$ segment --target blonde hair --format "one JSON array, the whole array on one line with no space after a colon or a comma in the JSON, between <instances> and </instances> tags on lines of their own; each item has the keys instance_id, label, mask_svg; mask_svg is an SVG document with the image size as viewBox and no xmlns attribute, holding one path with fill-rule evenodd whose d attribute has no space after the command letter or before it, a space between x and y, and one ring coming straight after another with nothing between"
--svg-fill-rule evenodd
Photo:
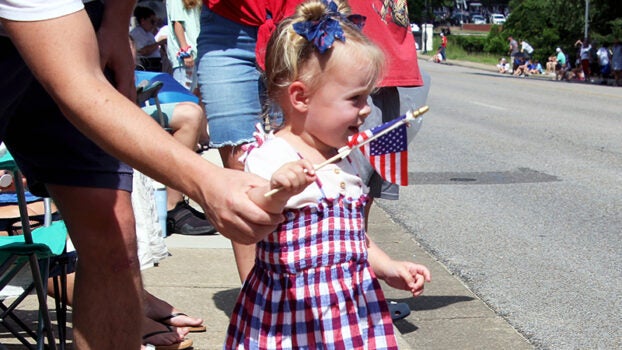
<instances>
[{"instance_id":1,"label":"blonde hair","mask_svg":"<svg viewBox=\"0 0 622 350\"><path fill-rule=\"evenodd\" d=\"M185 9L189 10L193 8L198 7L202 4L201 0L182 0L182 1L184 5Z\"/></svg>"},{"instance_id":2,"label":"blonde hair","mask_svg":"<svg viewBox=\"0 0 622 350\"><path fill-rule=\"evenodd\" d=\"M318 88L325 74L336 66L334 62L350 62L363 65L369 68L368 82L371 90L380 80L384 71L384 55L381 49L374 44L352 23L344 17L352 13L346 1L340 0L333 0L338 6L338 10L343 16L331 15L326 2L321 0L308 0L296 7L296 13L282 21L278 26L268 42L264 76L269 100L278 101L279 96L293 81L301 81L310 87L311 92ZM293 27L295 23L320 20L324 16L329 16L333 19L338 21L344 33L345 41L336 40L332 47L321 55L313 43L295 31Z\"/></svg>"}]
</instances>

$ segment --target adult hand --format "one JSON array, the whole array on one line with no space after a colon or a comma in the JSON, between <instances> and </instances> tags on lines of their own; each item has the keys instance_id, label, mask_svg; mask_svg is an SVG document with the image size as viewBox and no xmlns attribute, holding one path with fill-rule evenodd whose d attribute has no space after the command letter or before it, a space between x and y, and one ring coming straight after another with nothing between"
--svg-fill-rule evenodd
<instances>
[{"instance_id":1,"label":"adult hand","mask_svg":"<svg viewBox=\"0 0 622 350\"><path fill-rule=\"evenodd\" d=\"M284 219L282 214L270 214L258 207L248 196L248 191L256 187L266 187L268 181L257 176L237 170L217 168L213 171L209 171L208 176L203 178L200 184L202 201L195 199L204 209L211 222L218 230L222 234L233 241L244 244L250 244L255 243L274 230L277 224L281 223Z\"/></svg>"}]
</instances>

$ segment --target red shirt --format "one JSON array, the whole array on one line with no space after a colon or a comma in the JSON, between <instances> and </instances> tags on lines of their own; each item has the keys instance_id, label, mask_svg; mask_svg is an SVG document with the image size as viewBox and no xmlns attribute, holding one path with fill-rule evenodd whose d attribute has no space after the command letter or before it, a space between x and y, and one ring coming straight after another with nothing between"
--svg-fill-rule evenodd
<instances>
[{"instance_id":1,"label":"red shirt","mask_svg":"<svg viewBox=\"0 0 622 350\"><path fill-rule=\"evenodd\" d=\"M296 6L303 0L203 0L203 3L213 12L234 22L258 28L256 50L257 62L262 69L264 66L265 48L272 32L275 28L277 23L286 17L294 13Z\"/></svg>"},{"instance_id":2,"label":"red shirt","mask_svg":"<svg viewBox=\"0 0 622 350\"><path fill-rule=\"evenodd\" d=\"M384 51L387 59L387 72L380 86L422 86L423 82L418 65L416 48L408 21L406 2L392 0L393 6L383 6L384 1L378 0L349 0L350 5L354 14L360 14L367 17L363 32ZM295 12L296 6L304 0L203 0L204 4L212 11L223 17L241 24L258 27L258 34L256 48L257 64L264 69L265 48L276 23ZM269 13L271 18L267 19Z\"/></svg>"},{"instance_id":3,"label":"red shirt","mask_svg":"<svg viewBox=\"0 0 622 350\"><path fill-rule=\"evenodd\" d=\"M366 21L362 31L384 51L387 60L386 64L387 69L384 79L378 86L395 86L408 87L424 85L418 65L416 47L409 23L406 2L390 0L394 5L382 7L385 1L375 0L349 0L353 14L360 14L366 16Z\"/></svg>"}]
</instances>

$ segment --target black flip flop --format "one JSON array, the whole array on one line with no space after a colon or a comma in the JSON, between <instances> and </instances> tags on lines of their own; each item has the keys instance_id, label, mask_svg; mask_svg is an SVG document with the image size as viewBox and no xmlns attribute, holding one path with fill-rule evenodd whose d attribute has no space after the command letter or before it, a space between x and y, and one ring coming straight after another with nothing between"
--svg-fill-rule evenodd
<instances>
[{"instance_id":1,"label":"black flip flop","mask_svg":"<svg viewBox=\"0 0 622 350\"><path fill-rule=\"evenodd\" d=\"M392 301L388 301L389 312L390 310L392 320L395 321L402 319L408 316L411 312L407 303L400 303Z\"/></svg>"}]
</instances>

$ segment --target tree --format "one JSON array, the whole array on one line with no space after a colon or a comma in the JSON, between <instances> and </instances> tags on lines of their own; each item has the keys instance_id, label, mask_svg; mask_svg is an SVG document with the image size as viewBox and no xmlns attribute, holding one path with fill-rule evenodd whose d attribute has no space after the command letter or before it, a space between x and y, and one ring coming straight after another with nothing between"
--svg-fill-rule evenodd
<instances>
[{"instance_id":1,"label":"tree","mask_svg":"<svg viewBox=\"0 0 622 350\"><path fill-rule=\"evenodd\" d=\"M573 56L575 49L573 45L578 39L582 39L584 33L585 19L585 0L511 0L509 5L511 10L511 14L505 24L501 35L524 39L536 48L536 57L542 60L554 52L556 47L560 47L567 53ZM622 32L622 9L617 0L590 0L589 21L590 28L589 33L590 38L605 41L611 41Z\"/></svg>"}]
</instances>

